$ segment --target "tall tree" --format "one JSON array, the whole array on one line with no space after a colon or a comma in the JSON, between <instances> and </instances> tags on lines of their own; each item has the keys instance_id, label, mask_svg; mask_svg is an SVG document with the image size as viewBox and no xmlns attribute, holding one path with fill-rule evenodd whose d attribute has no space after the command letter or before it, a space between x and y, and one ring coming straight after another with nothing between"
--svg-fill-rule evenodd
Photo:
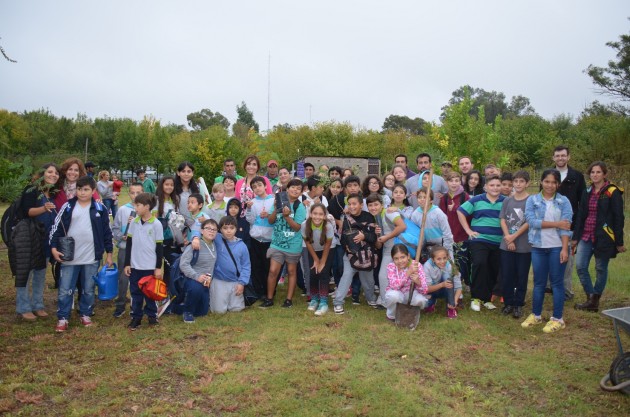
<instances>
[{"instance_id":1,"label":"tall tree","mask_svg":"<svg viewBox=\"0 0 630 417\"><path fill-rule=\"evenodd\" d=\"M392 114L386 118L383 124L382 129L384 132L390 130L404 130L412 134L417 135L423 135L425 132L425 126L426 122L424 119L417 117L413 119L407 116L394 115Z\"/></svg>"},{"instance_id":2,"label":"tall tree","mask_svg":"<svg viewBox=\"0 0 630 417\"><path fill-rule=\"evenodd\" d=\"M205 108L198 112L194 112L187 115L188 124L192 129L197 130L204 130L212 126L221 126L225 129L228 129L230 123L227 118L218 112L213 112L209 109Z\"/></svg>"},{"instance_id":3,"label":"tall tree","mask_svg":"<svg viewBox=\"0 0 630 417\"><path fill-rule=\"evenodd\" d=\"M253 128L257 132L259 132L259 124L255 121L254 117L253 112L249 110L245 102L242 101L241 105L237 105L236 109L238 114L237 120L235 124L239 124L247 126L249 130L249 128Z\"/></svg>"},{"instance_id":4,"label":"tall tree","mask_svg":"<svg viewBox=\"0 0 630 417\"><path fill-rule=\"evenodd\" d=\"M487 91L481 88L476 88L466 85L454 91L448 105L442 108L441 120L445 118L447 109L451 106L463 102L468 93L473 103L469 113L472 117L478 117L480 113L480 107L484 109L485 123L495 123L497 116L508 117L518 117L536 114L528 98L520 95L512 97L510 105L507 103L505 93L494 91Z\"/></svg>"},{"instance_id":5,"label":"tall tree","mask_svg":"<svg viewBox=\"0 0 630 417\"><path fill-rule=\"evenodd\" d=\"M599 67L591 64L585 71L591 78L594 84L600 88L600 92L611 96L624 102L630 102L630 34L621 34L618 42L607 42L606 45L612 48L616 51L616 60L608 60L608 67ZM621 104L611 106L614 110L619 110L623 113L627 113L630 109L627 105Z\"/></svg>"}]
</instances>

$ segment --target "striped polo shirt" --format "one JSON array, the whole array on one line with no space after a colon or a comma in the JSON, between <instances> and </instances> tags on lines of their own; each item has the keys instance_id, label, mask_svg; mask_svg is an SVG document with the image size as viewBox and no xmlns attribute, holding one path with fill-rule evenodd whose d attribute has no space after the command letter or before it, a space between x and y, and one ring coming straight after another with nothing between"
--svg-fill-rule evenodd
<instances>
[{"instance_id":1,"label":"striped polo shirt","mask_svg":"<svg viewBox=\"0 0 630 417\"><path fill-rule=\"evenodd\" d=\"M494 203L489 200L485 193L471 198L460 206L457 210L468 216L473 216L470 225L471 229L480 235L473 240L499 245L503 237L503 234L500 225L500 214L505 196L500 195Z\"/></svg>"}]
</instances>

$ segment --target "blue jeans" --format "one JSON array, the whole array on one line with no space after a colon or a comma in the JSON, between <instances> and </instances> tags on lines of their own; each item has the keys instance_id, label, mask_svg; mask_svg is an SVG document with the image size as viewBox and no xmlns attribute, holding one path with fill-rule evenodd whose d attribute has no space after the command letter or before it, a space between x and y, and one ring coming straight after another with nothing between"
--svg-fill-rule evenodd
<instances>
[{"instance_id":1,"label":"blue jeans","mask_svg":"<svg viewBox=\"0 0 630 417\"><path fill-rule=\"evenodd\" d=\"M513 251L501 250L501 268L504 303L507 306L524 306L524 303L527 290L528 278L532 256L531 253L518 253Z\"/></svg>"},{"instance_id":2,"label":"blue jeans","mask_svg":"<svg viewBox=\"0 0 630 417\"><path fill-rule=\"evenodd\" d=\"M436 304L438 298L443 298L447 301L448 305L456 306L456 303L454 297L455 292L454 288L442 288L439 290L426 295L431 296L426 305L426 307L430 307Z\"/></svg>"},{"instance_id":3,"label":"blue jeans","mask_svg":"<svg viewBox=\"0 0 630 417\"><path fill-rule=\"evenodd\" d=\"M538 248L532 247L532 263L534 275L533 306L533 313L538 316L541 316L544 299L546 283L549 278L553 292L553 317L557 319L562 319L565 295L564 290L564 274L567 263L560 263L560 257L561 247L549 248Z\"/></svg>"},{"instance_id":4,"label":"blue jeans","mask_svg":"<svg viewBox=\"0 0 630 417\"><path fill-rule=\"evenodd\" d=\"M31 270L25 287L16 287L16 311L18 314L22 314L30 312L44 310L44 305L43 296L45 285L46 268L43 269ZM32 291L29 295L29 286L32 287Z\"/></svg>"},{"instance_id":5,"label":"blue jeans","mask_svg":"<svg viewBox=\"0 0 630 417\"><path fill-rule=\"evenodd\" d=\"M142 319L144 313L149 317L153 318L157 317L157 306L156 302L145 295L141 290L138 285L139 280L144 277L154 274L154 270L140 270L132 268L129 278L129 285L131 297L131 310L130 314L132 318L138 319Z\"/></svg>"},{"instance_id":6,"label":"blue jeans","mask_svg":"<svg viewBox=\"0 0 630 417\"><path fill-rule=\"evenodd\" d=\"M94 262L95 263L82 265L61 265L58 293L58 305L57 316L58 320L70 318L74 293L77 285L77 281L80 276L82 292L79 301L79 312L81 316L91 316L94 306L94 292L95 282L93 278L98 272L100 264L99 260Z\"/></svg>"},{"instance_id":7,"label":"blue jeans","mask_svg":"<svg viewBox=\"0 0 630 417\"><path fill-rule=\"evenodd\" d=\"M189 313L196 317L208 315L210 295L209 288L193 279L186 278L185 287L186 294L185 297L185 301L184 312Z\"/></svg>"},{"instance_id":8,"label":"blue jeans","mask_svg":"<svg viewBox=\"0 0 630 417\"><path fill-rule=\"evenodd\" d=\"M117 206L117 201L112 199L105 199L104 198L103 203L108 210L109 212L110 210L113 217L114 218L115 218L117 211L118 207Z\"/></svg>"},{"instance_id":9,"label":"blue jeans","mask_svg":"<svg viewBox=\"0 0 630 417\"><path fill-rule=\"evenodd\" d=\"M594 255L594 246L592 242L583 241L579 241L575 258L577 273L584 290L588 295L593 294L601 295L605 288L607 282L608 270L608 265L610 258L600 258L595 255L595 263L596 277L595 286L593 287L591 276L588 269L591 257Z\"/></svg>"}]
</instances>

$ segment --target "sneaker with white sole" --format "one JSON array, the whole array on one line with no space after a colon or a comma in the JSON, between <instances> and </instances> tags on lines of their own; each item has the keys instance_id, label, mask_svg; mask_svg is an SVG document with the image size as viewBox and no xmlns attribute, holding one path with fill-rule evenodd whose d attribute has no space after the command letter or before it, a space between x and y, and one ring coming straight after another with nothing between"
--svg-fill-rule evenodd
<instances>
[{"instance_id":1,"label":"sneaker with white sole","mask_svg":"<svg viewBox=\"0 0 630 417\"><path fill-rule=\"evenodd\" d=\"M470 307L472 311L479 312L481 309L481 301L478 299L472 299L471 303L471 307Z\"/></svg>"},{"instance_id":2,"label":"sneaker with white sole","mask_svg":"<svg viewBox=\"0 0 630 417\"><path fill-rule=\"evenodd\" d=\"M315 311L318 309L319 301L319 300L313 298L308 305L307 310L310 311Z\"/></svg>"},{"instance_id":3,"label":"sneaker with white sole","mask_svg":"<svg viewBox=\"0 0 630 417\"><path fill-rule=\"evenodd\" d=\"M93 323L90 317L91 316L81 316L80 319L81 324L85 327L88 327L93 325Z\"/></svg>"},{"instance_id":4,"label":"sneaker with white sole","mask_svg":"<svg viewBox=\"0 0 630 417\"><path fill-rule=\"evenodd\" d=\"M160 318L167 310L171 303L171 298L168 298L158 307L157 312L157 318Z\"/></svg>"},{"instance_id":5,"label":"sneaker with white sole","mask_svg":"<svg viewBox=\"0 0 630 417\"><path fill-rule=\"evenodd\" d=\"M497 308L492 302L487 302L483 303L483 305L486 309L491 310L493 310Z\"/></svg>"},{"instance_id":6,"label":"sneaker with white sole","mask_svg":"<svg viewBox=\"0 0 630 417\"><path fill-rule=\"evenodd\" d=\"M329 308L327 303L320 303L317 309L314 314L317 316L321 316L327 313L327 312Z\"/></svg>"},{"instance_id":7,"label":"sneaker with white sole","mask_svg":"<svg viewBox=\"0 0 630 417\"><path fill-rule=\"evenodd\" d=\"M193 314L189 312L184 312L183 315L183 319L184 323L191 324L195 322L195 320Z\"/></svg>"},{"instance_id":8,"label":"sneaker with white sole","mask_svg":"<svg viewBox=\"0 0 630 417\"><path fill-rule=\"evenodd\" d=\"M565 328L566 326L563 320L558 320L554 318L551 318L543 328L543 332L547 333L551 333L556 332Z\"/></svg>"},{"instance_id":9,"label":"sneaker with white sole","mask_svg":"<svg viewBox=\"0 0 630 417\"><path fill-rule=\"evenodd\" d=\"M535 314L531 313L520 325L524 328L528 328L542 323L542 319L539 315L538 318Z\"/></svg>"},{"instance_id":10,"label":"sneaker with white sole","mask_svg":"<svg viewBox=\"0 0 630 417\"><path fill-rule=\"evenodd\" d=\"M59 319L55 329L56 332L65 332L68 328L68 320L64 319Z\"/></svg>"},{"instance_id":11,"label":"sneaker with white sole","mask_svg":"<svg viewBox=\"0 0 630 417\"><path fill-rule=\"evenodd\" d=\"M335 305L334 308L334 313L340 315L345 313L343 305Z\"/></svg>"}]
</instances>

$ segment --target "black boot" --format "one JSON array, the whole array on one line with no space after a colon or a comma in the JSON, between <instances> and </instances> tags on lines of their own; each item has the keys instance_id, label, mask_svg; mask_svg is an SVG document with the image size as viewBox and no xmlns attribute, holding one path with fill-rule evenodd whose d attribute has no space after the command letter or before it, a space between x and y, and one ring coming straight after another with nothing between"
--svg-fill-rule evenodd
<instances>
[{"instance_id":1,"label":"black boot","mask_svg":"<svg viewBox=\"0 0 630 417\"><path fill-rule=\"evenodd\" d=\"M599 307L599 303L601 295L602 294L592 294L591 303L591 305L585 310L592 312L598 312Z\"/></svg>"},{"instance_id":2,"label":"black boot","mask_svg":"<svg viewBox=\"0 0 630 417\"><path fill-rule=\"evenodd\" d=\"M576 303L575 305L575 309L580 310L587 311L591 311L590 309L592 308L593 304L593 300L594 294L588 294L587 296L587 300L583 303Z\"/></svg>"}]
</instances>

